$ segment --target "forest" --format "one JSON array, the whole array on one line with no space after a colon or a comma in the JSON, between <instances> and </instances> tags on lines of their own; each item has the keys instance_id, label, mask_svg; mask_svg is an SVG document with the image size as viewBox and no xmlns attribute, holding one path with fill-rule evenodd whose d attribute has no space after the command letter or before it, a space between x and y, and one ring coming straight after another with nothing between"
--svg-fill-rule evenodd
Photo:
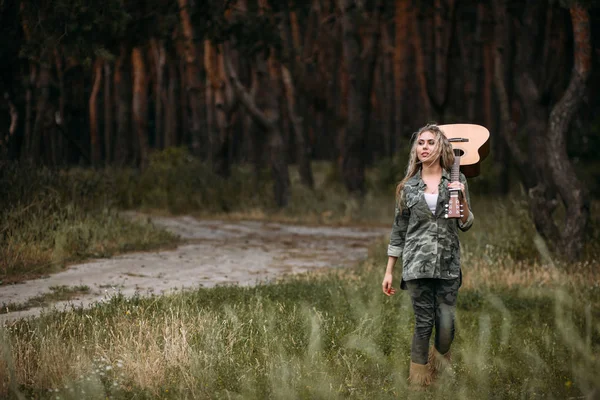
<instances>
[{"instance_id":1,"label":"forest","mask_svg":"<svg viewBox=\"0 0 600 400\"><path fill-rule=\"evenodd\" d=\"M0 10L3 32L0 48L4 62L0 83L4 98L1 103L2 159L62 169L73 165L97 168L113 165L146 168L151 151L182 145L226 180L232 165L244 163L271 168L276 204L285 208L290 196L288 164L298 164L303 185L313 186L311 160L335 161L348 192L365 193L365 168L378 160L395 156L410 141L411 133L430 120L440 123L466 122L484 125L492 132L493 163L500 169L493 188L496 193L507 193L512 169L528 193L535 227L546 240L558 243L570 260L579 257L590 213L590 196L598 193L598 176L591 172L598 159L594 151L599 140L594 89L599 83L593 66L598 55L592 22L599 17L594 3L521 1L318 1L306 2L157 0L140 2L118 0L104 1L3 1ZM557 224L554 216L558 207L566 210L565 220Z\"/></svg>"}]
</instances>

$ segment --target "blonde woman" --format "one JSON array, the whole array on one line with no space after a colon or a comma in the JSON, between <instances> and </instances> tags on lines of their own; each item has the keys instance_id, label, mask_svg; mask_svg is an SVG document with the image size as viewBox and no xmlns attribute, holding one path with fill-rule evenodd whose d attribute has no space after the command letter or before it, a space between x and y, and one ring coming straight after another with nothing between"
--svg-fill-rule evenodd
<instances>
[{"instance_id":1,"label":"blonde woman","mask_svg":"<svg viewBox=\"0 0 600 400\"><path fill-rule=\"evenodd\" d=\"M420 389L426 387L450 363L450 347L454 337L454 320L457 294L462 280L460 264L458 229L465 231L472 226L474 217L471 211L466 179L461 172L459 181L450 182L450 171L455 159L452 147L440 128L434 124L428 124L415 133L405 177L397 186L395 215L388 250L388 261L382 285L383 292L390 297L397 291L392 287L394 267L398 257L402 257L402 276L400 287L410 292L415 318L415 328L412 342L409 380L411 388ZM448 202L451 189L460 191L460 201L465 213L460 219L445 219L445 206ZM434 345L429 350L429 341L435 327Z\"/></svg>"}]
</instances>

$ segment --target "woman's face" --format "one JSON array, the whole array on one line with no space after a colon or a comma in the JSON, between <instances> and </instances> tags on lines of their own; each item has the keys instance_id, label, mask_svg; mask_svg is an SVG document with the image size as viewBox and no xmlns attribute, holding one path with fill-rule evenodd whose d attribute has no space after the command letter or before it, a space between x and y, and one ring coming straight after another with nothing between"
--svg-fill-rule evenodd
<instances>
[{"instance_id":1,"label":"woman's face","mask_svg":"<svg viewBox=\"0 0 600 400\"><path fill-rule=\"evenodd\" d=\"M417 145L416 150L419 161L423 163L426 162L431 162L430 156L432 156L434 152L434 148L436 147L436 139L433 133L429 131L425 131L420 134L417 140Z\"/></svg>"}]
</instances>

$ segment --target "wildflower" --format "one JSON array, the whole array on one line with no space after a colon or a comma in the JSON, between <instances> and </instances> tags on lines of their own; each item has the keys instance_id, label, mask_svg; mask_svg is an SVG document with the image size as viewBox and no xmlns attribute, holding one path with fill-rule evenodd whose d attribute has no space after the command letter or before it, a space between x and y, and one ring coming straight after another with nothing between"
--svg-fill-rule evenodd
<instances>
[{"instance_id":1,"label":"wildflower","mask_svg":"<svg viewBox=\"0 0 600 400\"><path fill-rule=\"evenodd\" d=\"M572 381L568 380L565 383L565 387L569 389L572 387Z\"/></svg>"}]
</instances>

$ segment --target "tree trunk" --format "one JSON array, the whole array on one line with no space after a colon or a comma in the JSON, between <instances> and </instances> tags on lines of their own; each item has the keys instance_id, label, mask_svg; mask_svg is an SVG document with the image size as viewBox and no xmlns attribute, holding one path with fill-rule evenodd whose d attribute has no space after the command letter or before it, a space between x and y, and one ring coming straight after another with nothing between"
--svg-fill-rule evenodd
<instances>
[{"instance_id":1,"label":"tree trunk","mask_svg":"<svg viewBox=\"0 0 600 400\"><path fill-rule=\"evenodd\" d=\"M435 56L434 60L435 82L435 90L433 91L433 98L436 108L440 110L440 115L443 116L443 111L445 107L447 95L447 86L448 79L447 75L448 65L448 55L450 43L452 36L452 23L454 12L455 0L435 0L434 11L434 25L433 29L435 41Z\"/></svg>"},{"instance_id":2,"label":"tree trunk","mask_svg":"<svg viewBox=\"0 0 600 400\"><path fill-rule=\"evenodd\" d=\"M486 110L489 111L486 107L491 107L491 103L485 103L491 99L485 96L486 92L485 81L486 77L485 72L486 72L485 65L486 60L484 32L484 22L486 19L486 5L483 3L477 3L477 19L475 31L475 40L473 52L475 71L475 79L474 92L476 98L482 99L482 107L480 107L480 112L475 114L475 120L484 120L483 116L486 114ZM483 93L480 89L480 82L484 82ZM487 90L487 94L489 94L489 90Z\"/></svg>"},{"instance_id":3,"label":"tree trunk","mask_svg":"<svg viewBox=\"0 0 600 400\"><path fill-rule=\"evenodd\" d=\"M505 0L494 0L495 30L494 75L494 83L500 108L501 125L500 132L504 138L510 152L511 158L515 164L518 170L524 185L527 190L534 188L537 184L537 180L535 176L528 172L529 167L528 158L525 153L520 147L517 138L517 125L513 120L511 113L511 101L505 81L506 74L505 67L505 54L506 48L505 44L508 42L507 29L506 5Z\"/></svg>"},{"instance_id":4,"label":"tree trunk","mask_svg":"<svg viewBox=\"0 0 600 400\"><path fill-rule=\"evenodd\" d=\"M201 155L202 151L201 134L201 128L200 107L202 103L200 99L201 93L200 75L197 61L196 48L193 27L190 16L188 0L178 0L182 31L184 39L185 73L185 84L187 95L188 104L191 112L191 124L190 131L192 146L192 151L197 155Z\"/></svg>"},{"instance_id":5,"label":"tree trunk","mask_svg":"<svg viewBox=\"0 0 600 400\"><path fill-rule=\"evenodd\" d=\"M212 140L213 162L213 170L219 175L226 178L230 176L230 167L231 161L229 157L230 129L230 119L234 110L233 98L227 96L228 86L224 68L223 51L218 54L213 54L216 56L214 60L215 81L216 85L214 90L216 126L217 130Z\"/></svg>"},{"instance_id":6,"label":"tree trunk","mask_svg":"<svg viewBox=\"0 0 600 400\"><path fill-rule=\"evenodd\" d=\"M305 140L304 130L302 118L298 114L296 110L296 104L295 100L296 96L291 74L289 70L284 66L282 66L282 77L287 100L288 114L292 123L296 148L296 155L301 183L307 187L312 189L314 186L314 181L309 157Z\"/></svg>"},{"instance_id":7,"label":"tree trunk","mask_svg":"<svg viewBox=\"0 0 600 400\"><path fill-rule=\"evenodd\" d=\"M553 214L558 204L556 198L557 194L555 184L552 179L548 164L549 157L546 134L548 127L548 106L543 104L544 95L538 82L539 74L539 62L535 54L536 44L536 38L540 35L539 16L543 11L545 6L537 2L527 2L522 19L523 23L518 32L516 57L515 62L515 84L516 92L521 103L521 109L524 113L526 122L523 128L527 132L528 146L528 153L535 154L523 170L526 174L534 174L535 186L528 188L531 211L537 229L543 237L551 242L556 243L560 236L559 230L554 221Z\"/></svg>"},{"instance_id":8,"label":"tree trunk","mask_svg":"<svg viewBox=\"0 0 600 400\"><path fill-rule=\"evenodd\" d=\"M290 181L283 139L279 127L277 102L279 98L277 91L278 84L268 72L275 67L268 68L265 59L257 56L258 83L265 95L265 110L260 109L240 82L232 65L227 45L224 45L225 67L230 80L240 101L252 117L257 126L267 133L269 159L274 183L274 189L275 201L278 207L284 207L288 204L290 196Z\"/></svg>"},{"instance_id":9,"label":"tree trunk","mask_svg":"<svg viewBox=\"0 0 600 400\"><path fill-rule=\"evenodd\" d=\"M561 232L561 251L570 262L580 258L585 240L585 234L590 212L590 202L588 192L586 188L579 179L567 154L566 134L572 119L580 104L586 89L586 82L591 72L591 46L590 19L587 10L575 2L570 11L572 21L574 40L574 65L569 84L561 99L553 108L550 115L548 140L547 141L549 158L548 163L555 183L566 209L565 225Z\"/></svg>"},{"instance_id":10,"label":"tree trunk","mask_svg":"<svg viewBox=\"0 0 600 400\"><path fill-rule=\"evenodd\" d=\"M534 52L535 37L540 32L538 24L539 14L538 3L527 3L519 36L515 39L517 43L516 72L517 77L516 84L527 122L524 130L528 132L529 141L528 154L534 155L530 160L520 148L513 135L503 132L512 155L520 171L523 182L528 190L530 201L530 209L536 229L543 238L557 245L557 253L569 260L573 260L580 256L585 239L584 233L589 216L589 200L585 188L578 180L567 154L565 136L570 122L577 109L585 90L585 82L591 70L591 50L589 24L589 16L586 10L576 5L571 9L575 42L575 64L569 85L548 117L545 111L546 94L533 78L540 78L540 73L535 69L539 64ZM509 119L509 106L503 79L502 47L499 43L506 25L506 5L503 1L498 0L494 2L494 14L497 18L496 25L495 81L504 122ZM564 227L557 225L553 214L558 204L556 198L558 192L565 206L566 215ZM515 131L516 125L503 123Z\"/></svg>"},{"instance_id":11,"label":"tree trunk","mask_svg":"<svg viewBox=\"0 0 600 400\"><path fill-rule=\"evenodd\" d=\"M358 4L356 0L340 0L339 5L342 11L342 19L343 39L342 43L345 62L347 66L349 76L348 89L348 121L345 131L342 159L342 176L347 189L351 192L363 195L365 191L365 154L364 150L366 136L369 129L371 106L370 98L373 81L376 57L380 36L381 9L383 5L380 1L376 3L374 14L371 19L375 22L371 25L372 33L364 49L361 43L361 38L359 34Z\"/></svg>"},{"instance_id":12,"label":"tree trunk","mask_svg":"<svg viewBox=\"0 0 600 400\"><path fill-rule=\"evenodd\" d=\"M26 93L26 104L25 117L24 136L22 149L21 159L31 161L31 151L33 119L33 104L35 83L37 80L37 68L31 60L29 63L29 78Z\"/></svg>"},{"instance_id":13,"label":"tree trunk","mask_svg":"<svg viewBox=\"0 0 600 400\"><path fill-rule=\"evenodd\" d=\"M261 74L260 84L262 91L267 97L265 104L264 114L270 120L271 126L267 131L267 144L270 165L274 182L274 192L276 204L280 207L284 207L288 204L291 194L286 147L280 127L280 101L281 97L280 88L280 65L271 51L269 59L259 58L258 63L258 67L260 71L265 71L266 73ZM264 66L261 64L266 64L266 71Z\"/></svg>"},{"instance_id":14,"label":"tree trunk","mask_svg":"<svg viewBox=\"0 0 600 400\"><path fill-rule=\"evenodd\" d=\"M154 88L154 102L155 110L154 114L155 126L156 147L160 149L165 147L164 138L164 125L162 107L163 92L166 57L164 43L162 40L159 41L154 38L150 40L154 61L156 76Z\"/></svg>"},{"instance_id":15,"label":"tree trunk","mask_svg":"<svg viewBox=\"0 0 600 400\"><path fill-rule=\"evenodd\" d=\"M130 61L129 52L123 44L120 50L120 54L116 62L114 76L114 84L116 108L116 132L114 152L114 158L116 163L120 166L125 165L129 156L130 152L128 147L131 140L131 102L132 98L130 81L131 75L129 65Z\"/></svg>"},{"instance_id":16,"label":"tree trunk","mask_svg":"<svg viewBox=\"0 0 600 400\"><path fill-rule=\"evenodd\" d=\"M505 0L494 0L495 29L494 38L495 42L494 63L494 83L499 102L501 125L500 132L505 139L510 150L512 157L516 160L517 168L520 170L526 167L526 158L525 154L518 145L516 138L516 123L512 120L511 113L511 101L505 81L506 72L505 69L505 53L506 49L505 44L508 40L507 35L506 7ZM534 182L524 182L527 188L534 186Z\"/></svg>"},{"instance_id":17,"label":"tree trunk","mask_svg":"<svg viewBox=\"0 0 600 400\"><path fill-rule=\"evenodd\" d=\"M51 149L47 148L47 153L42 153L42 143L47 145L49 132L48 127L48 110L51 106L49 101L50 99L50 80L51 78L49 65L41 64L37 87L36 116L33 131L30 154L31 159L35 165L44 156L46 162L50 161L48 156Z\"/></svg>"},{"instance_id":18,"label":"tree trunk","mask_svg":"<svg viewBox=\"0 0 600 400\"><path fill-rule=\"evenodd\" d=\"M381 105L383 126L381 128L383 135L383 141L384 145L383 154L387 157L391 157L394 152L393 139L395 130L394 127L394 106L395 100L394 91L394 84L393 65L394 49L391 42L387 24L381 24L383 43L383 47L380 73L383 96L379 100Z\"/></svg>"},{"instance_id":19,"label":"tree trunk","mask_svg":"<svg viewBox=\"0 0 600 400\"><path fill-rule=\"evenodd\" d=\"M407 47L409 35L410 13L410 0L399 0L395 2L395 12L394 65L394 107L395 135L396 143L393 150L398 149L401 140L404 136L403 101L406 84L407 71Z\"/></svg>"},{"instance_id":20,"label":"tree trunk","mask_svg":"<svg viewBox=\"0 0 600 400\"><path fill-rule=\"evenodd\" d=\"M483 122L486 127L492 127L493 113L492 109L493 105L492 98L493 78L494 74L493 49L491 43L485 43L483 50L483 68L484 72L483 74L484 78L483 82Z\"/></svg>"},{"instance_id":21,"label":"tree trunk","mask_svg":"<svg viewBox=\"0 0 600 400\"><path fill-rule=\"evenodd\" d=\"M145 64L142 51L138 46L132 49L132 62L133 91L132 108L133 112L134 132L136 133L139 149L139 165L142 170L146 168L148 164L148 151L149 151L147 126L148 110L147 98L148 94L148 82Z\"/></svg>"},{"instance_id":22,"label":"tree trunk","mask_svg":"<svg viewBox=\"0 0 600 400\"><path fill-rule=\"evenodd\" d=\"M177 135L178 129L178 101L177 88L179 87L179 83L176 64L176 60L170 60L168 64L168 71L169 77L167 89L167 100L165 104L165 134L164 145L166 148L178 145Z\"/></svg>"},{"instance_id":23,"label":"tree trunk","mask_svg":"<svg viewBox=\"0 0 600 400\"><path fill-rule=\"evenodd\" d=\"M186 143L189 147L193 141L191 137L190 109L186 80L186 63L184 59L180 59L178 63L179 78L179 90L181 131L182 142Z\"/></svg>"},{"instance_id":24,"label":"tree trunk","mask_svg":"<svg viewBox=\"0 0 600 400\"><path fill-rule=\"evenodd\" d=\"M204 62L206 74L206 82L207 124L209 128L210 158L212 166L214 172L223 177L228 177L230 173L229 145L230 139L229 135L230 127L229 121L233 111L233 98L227 95L229 89L228 87L224 69L222 52L218 55L215 47L209 40L205 40L204 45Z\"/></svg>"},{"instance_id":25,"label":"tree trunk","mask_svg":"<svg viewBox=\"0 0 600 400\"><path fill-rule=\"evenodd\" d=\"M212 164L213 151L212 146L212 142L215 135L216 128L215 126L214 89L216 85L216 81L214 67L212 46L210 40L206 39L204 42L204 69L206 74L205 89L206 122L207 133L210 160Z\"/></svg>"},{"instance_id":26,"label":"tree trunk","mask_svg":"<svg viewBox=\"0 0 600 400\"><path fill-rule=\"evenodd\" d=\"M424 121L430 121L433 119L431 103L428 93L427 84L427 78L426 74L427 70L424 53L423 40L421 36L420 23L420 17L413 15L412 18L412 22L410 25L410 30L412 38L412 47L414 52L416 72L418 84L421 109L420 118Z\"/></svg>"},{"instance_id":27,"label":"tree trunk","mask_svg":"<svg viewBox=\"0 0 600 400\"><path fill-rule=\"evenodd\" d=\"M247 113L243 121L244 129L246 136L248 147L247 152L250 156L250 159L253 166L255 184L258 188L261 167L262 169L263 159L262 155L264 152L264 135L260 132L260 128L253 122L253 118L251 114ZM255 66L251 66L251 86L248 94L249 98L253 103L255 101L258 90L259 83Z\"/></svg>"},{"instance_id":28,"label":"tree trunk","mask_svg":"<svg viewBox=\"0 0 600 400\"><path fill-rule=\"evenodd\" d=\"M11 139L13 138L18 126L19 113L17 108L13 101L12 96L8 89L4 94L4 98L6 101L9 109L10 121L9 127L7 132L4 137L0 136L0 150L9 152L8 153L9 158L10 156Z\"/></svg>"},{"instance_id":29,"label":"tree trunk","mask_svg":"<svg viewBox=\"0 0 600 400\"><path fill-rule=\"evenodd\" d=\"M57 154L60 160L59 163L63 164L66 160L66 154L65 137L68 137L67 124L65 121L65 114L66 98L64 76L64 70L63 57L59 50L55 50L55 62L58 80L59 102L58 112L55 118L55 122L62 134L57 136Z\"/></svg>"},{"instance_id":30,"label":"tree trunk","mask_svg":"<svg viewBox=\"0 0 600 400\"><path fill-rule=\"evenodd\" d=\"M299 75L303 73L304 69L297 55L302 52L301 48L298 24L295 13L290 13L287 0L283 2L283 13L279 29L283 39L284 47L290 51L287 56L289 68L282 65L281 73L287 105L287 114L291 122L296 149L295 154L299 172L301 183L305 186L312 189L314 186L314 182L310 160L309 147L306 142L305 130L306 130L302 111L306 112L306 107L304 107L297 95L294 82Z\"/></svg>"},{"instance_id":31,"label":"tree trunk","mask_svg":"<svg viewBox=\"0 0 600 400\"><path fill-rule=\"evenodd\" d=\"M346 131L346 127L348 124L348 101L349 79L348 66L344 61L342 38L343 33L341 27L339 29L339 42L336 46L336 57L338 72L337 76L335 76L337 84L332 89L331 99L334 104L336 120L335 128L337 133L336 138L336 147L338 151L336 159L336 166L341 174L343 170L344 150Z\"/></svg>"},{"instance_id":32,"label":"tree trunk","mask_svg":"<svg viewBox=\"0 0 600 400\"><path fill-rule=\"evenodd\" d=\"M104 130L105 164L108 165L112 162L113 156L113 123L114 125L113 116L113 101L112 86L113 76L111 62L107 61L104 64Z\"/></svg>"},{"instance_id":33,"label":"tree trunk","mask_svg":"<svg viewBox=\"0 0 600 400\"><path fill-rule=\"evenodd\" d=\"M479 50L480 42L482 18L482 10L483 4L478 4L477 17L475 32L470 31L472 24L470 20L465 21L461 18L457 24L457 43L459 44L464 92L464 108L468 121L475 121L477 115L476 111L477 105L477 87L479 70L478 69L480 54Z\"/></svg>"},{"instance_id":34,"label":"tree trunk","mask_svg":"<svg viewBox=\"0 0 600 400\"><path fill-rule=\"evenodd\" d=\"M90 151L93 167L97 167L100 165L101 157L101 145L99 135L98 104L97 105L100 88L102 84L102 73L103 61L98 58L94 64L93 71L94 77L92 91L89 100L89 113L90 135Z\"/></svg>"},{"instance_id":35,"label":"tree trunk","mask_svg":"<svg viewBox=\"0 0 600 400\"><path fill-rule=\"evenodd\" d=\"M321 19L321 5L319 1L313 1L304 29L304 38L301 43L301 50L297 48L298 59L297 68L300 72L293 74L296 92L297 115L302 118L303 136L305 147L305 157L309 160L319 152L329 158L334 156L336 150L335 143L335 134L326 135L325 132L336 132L338 128L338 114L331 105L331 98L318 112L310 113L313 109L305 82L309 79L309 70L314 74L314 61L316 57L315 52L321 51L318 40L322 30L320 23ZM339 78L336 73L335 47L337 43L332 46L329 42L327 48L331 55L329 62L334 67L330 69L333 75L327 82L327 90L323 95L326 100L330 93L335 93L339 86ZM322 123L324 113L328 114L328 126L324 127ZM302 178L305 182L310 182L309 176ZM325 150L318 149L325 146ZM326 145L319 146L322 142ZM312 165L310 172L312 177ZM314 130L311 126L317 127ZM292 31L296 31L293 26Z\"/></svg>"}]
</instances>

